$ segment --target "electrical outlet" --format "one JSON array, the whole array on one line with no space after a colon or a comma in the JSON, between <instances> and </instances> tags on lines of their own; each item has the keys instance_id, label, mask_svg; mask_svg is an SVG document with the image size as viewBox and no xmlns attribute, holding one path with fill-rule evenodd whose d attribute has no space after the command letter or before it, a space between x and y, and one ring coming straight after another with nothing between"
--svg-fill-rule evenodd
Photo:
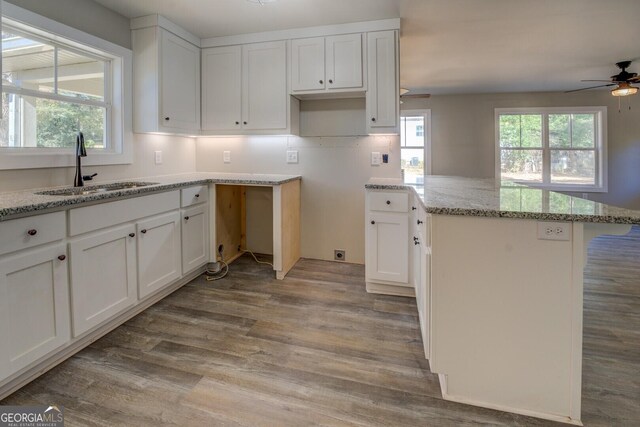
<instances>
[{"instance_id":1,"label":"electrical outlet","mask_svg":"<svg viewBox=\"0 0 640 427\"><path fill-rule=\"evenodd\" d=\"M229 151L223 151L223 161L226 165L227 164L231 163L231 152Z\"/></svg>"},{"instance_id":2,"label":"electrical outlet","mask_svg":"<svg viewBox=\"0 0 640 427\"><path fill-rule=\"evenodd\" d=\"M163 163L162 156L162 151L156 151L154 152L155 158L155 164L158 165L162 164Z\"/></svg>"},{"instance_id":3,"label":"electrical outlet","mask_svg":"<svg viewBox=\"0 0 640 427\"><path fill-rule=\"evenodd\" d=\"M298 162L298 151L294 150L288 150L286 153L286 162L290 164L297 164Z\"/></svg>"},{"instance_id":4,"label":"electrical outlet","mask_svg":"<svg viewBox=\"0 0 640 427\"><path fill-rule=\"evenodd\" d=\"M344 250L334 250L334 260L341 261L345 261L346 258L346 254Z\"/></svg>"},{"instance_id":5,"label":"electrical outlet","mask_svg":"<svg viewBox=\"0 0 640 427\"><path fill-rule=\"evenodd\" d=\"M382 161L382 157L380 152L372 152L371 155L371 165L373 166L377 166L381 165Z\"/></svg>"},{"instance_id":6,"label":"electrical outlet","mask_svg":"<svg viewBox=\"0 0 640 427\"><path fill-rule=\"evenodd\" d=\"M555 222L538 222L538 239L543 240L571 241L571 223Z\"/></svg>"}]
</instances>

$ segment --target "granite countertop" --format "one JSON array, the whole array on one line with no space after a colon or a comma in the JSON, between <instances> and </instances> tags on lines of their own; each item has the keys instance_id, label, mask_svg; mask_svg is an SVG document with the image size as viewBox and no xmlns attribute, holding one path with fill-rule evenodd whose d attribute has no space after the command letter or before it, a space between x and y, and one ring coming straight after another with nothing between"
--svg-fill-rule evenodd
<instances>
[{"instance_id":1,"label":"granite countertop","mask_svg":"<svg viewBox=\"0 0 640 427\"><path fill-rule=\"evenodd\" d=\"M137 195L163 191L195 185L201 185L210 183L221 184L268 186L280 185L295 180L302 179L299 175L254 174L242 173L206 173L205 172L146 177L137 179L129 179L114 181L131 183L138 182L150 182L154 185L82 195L67 196L35 194L39 192L69 188L69 186L61 187L32 189L12 192L0 193L0 221L39 211L59 209L69 206L80 205L101 200L131 197ZM85 182L86 188L111 182L91 182Z\"/></svg>"},{"instance_id":2,"label":"granite countertop","mask_svg":"<svg viewBox=\"0 0 640 427\"><path fill-rule=\"evenodd\" d=\"M500 183L493 179L481 179L445 176L425 176L424 185L406 185L399 179L373 178L364 187L373 189L412 190L419 196L427 212L433 214L513 218L558 221L567 221L597 223L640 224L640 212L607 205L559 193L506 182Z\"/></svg>"}]
</instances>

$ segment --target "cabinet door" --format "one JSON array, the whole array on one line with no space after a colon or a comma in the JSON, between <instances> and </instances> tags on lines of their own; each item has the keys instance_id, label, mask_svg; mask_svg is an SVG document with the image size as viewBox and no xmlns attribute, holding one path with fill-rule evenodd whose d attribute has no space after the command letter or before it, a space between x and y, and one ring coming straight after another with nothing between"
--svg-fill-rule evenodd
<instances>
[{"instance_id":1,"label":"cabinet door","mask_svg":"<svg viewBox=\"0 0 640 427\"><path fill-rule=\"evenodd\" d=\"M182 266L183 274L186 274L203 265L208 262L209 255L208 216L208 206L204 204L192 208L183 210L182 215Z\"/></svg>"},{"instance_id":2,"label":"cabinet door","mask_svg":"<svg viewBox=\"0 0 640 427\"><path fill-rule=\"evenodd\" d=\"M169 284L181 276L181 251L180 228L180 211L176 211L147 219L136 224L138 238L137 245L138 289L138 295L141 299Z\"/></svg>"},{"instance_id":3,"label":"cabinet door","mask_svg":"<svg viewBox=\"0 0 640 427\"><path fill-rule=\"evenodd\" d=\"M291 88L292 92L301 91L324 90L325 86L325 41L324 37L318 37L314 38L298 39L291 41Z\"/></svg>"},{"instance_id":4,"label":"cabinet door","mask_svg":"<svg viewBox=\"0 0 640 427\"><path fill-rule=\"evenodd\" d=\"M362 45L362 34L348 34L346 35L326 37L326 69L327 87L329 90L334 89L363 88Z\"/></svg>"},{"instance_id":5,"label":"cabinet door","mask_svg":"<svg viewBox=\"0 0 640 427\"><path fill-rule=\"evenodd\" d=\"M367 226L366 270L367 280L380 280L394 282L408 286L408 271L409 267L408 252L408 218L406 214L381 213L372 212L369 216Z\"/></svg>"},{"instance_id":6,"label":"cabinet door","mask_svg":"<svg viewBox=\"0 0 640 427\"><path fill-rule=\"evenodd\" d=\"M163 127L183 130L196 131L200 129L200 49L179 37L163 29L159 33L161 33L160 54L161 69L160 90L160 116L159 121Z\"/></svg>"},{"instance_id":7,"label":"cabinet door","mask_svg":"<svg viewBox=\"0 0 640 427\"><path fill-rule=\"evenodd\" d=\"M136 302L136 250L135 225L126 225L96 233L74 240L69 244L71 260L71 281L73 324L73 332L75 337L80 335L131 306Z\"/></svg>"},{"instance_id":8,"label":"cabinet door","mask_svg":"<svg viewBox=\"0 0 640 427\"><path fill-rule=\"evenodd\" d=\"M68 342L70 338L70 321L69 298L66 252L64 243L42 249L25 251L19 255L2 257L0 266L0 381Z\"/></svg>"},{"instance_id":9,"label":"cabinet door","mask_svg":"<svg viewBox=\"0 0 640 427\"><path fill-rule=\"evenodd\" d=\"M397 72L396 39L395 31L381 31L367 34L368 60L368 72L367 115L369 133L397 133L399 117L399 87Z\"/></svg>"},{"instance_id":10,"label":"cabinet door","mask_svg":"<svg viewBox=\"0 0 640 427\"><path fill-rule=\"evenodd\" d=\"M241 46L231 46L206 49L202 50L202 82L203 86L202 95L202 130L226 130L241 129L241 83L242 75L241 71L242 51Z\"/></svg>"},{"instance_id":11,"label":"cabinet door","mask_svg":"<svg viewBox=\"0 0 640 427\"><path fill-rule=\"evenodd\" d=\"M430 319L431 313L431 306L430 302L431 296L431 256L430 249L421 241L420 250L420 278L419 283L421 290L418 305L421 309L419 313L420 328L422 336L423 344L426 358L430 360L430 327L431 323Z\"/></svg>"},{"instance_id":12,"label":"cabinet door","mask_svg":"<svg viewBox=\"0 0 640 427\"><path fill-rule=\"evenodd\" d=\"M286 80L286 41L271 42L250 44L242 46L243 60L243 84L242 93L243 129L248 130L273 129L287 129L287 97L288 99Z\"/></svg>"}]
</instances>

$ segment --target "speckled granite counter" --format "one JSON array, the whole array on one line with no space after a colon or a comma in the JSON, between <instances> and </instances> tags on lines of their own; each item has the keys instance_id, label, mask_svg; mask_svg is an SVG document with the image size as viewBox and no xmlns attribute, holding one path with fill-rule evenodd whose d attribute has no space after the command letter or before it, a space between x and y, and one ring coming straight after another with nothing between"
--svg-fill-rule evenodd
<instances>
[{"instance_id":1,"label":"speckled granite counter","mask_svg":"<svg viewBox=\"0 0 640 427\"><path fill-rule=\"evenodd\" d=\"M364 186L369 189L379 189L412 190L419 195L427 212L432 214L514 218L555 221L568 221L597 223L640 224L640 212L607 205L550 191L505 182L501 185L492 179L480 179L444 176L425 176L424 185L406 185L399 179L372 179Z\"/></svg>"},{"instance_id":2,"label":"speckled granite counter","mask_svg":"<svg viewBox=\"0 0 640 427\"><path fill-rule=\"evenodd\" d=\"M42 211L59 209L69 206L80 205L101 200L124 198L137 195L170 190L176 188L212 183L221 184L268 186L279 185L302 178L296 175L254 174L228 173L191 173L185 174L146 177L138 179L118 180L129 182L152 182L155 184L143 187L81 195L66 196L58 195L44 195L35 193L64 187L32 189L13 192L0 193L0 221ZM87 188L94 185L105 184L109 182L91 182L86 184Z\"/></svg>"}]
</instances>

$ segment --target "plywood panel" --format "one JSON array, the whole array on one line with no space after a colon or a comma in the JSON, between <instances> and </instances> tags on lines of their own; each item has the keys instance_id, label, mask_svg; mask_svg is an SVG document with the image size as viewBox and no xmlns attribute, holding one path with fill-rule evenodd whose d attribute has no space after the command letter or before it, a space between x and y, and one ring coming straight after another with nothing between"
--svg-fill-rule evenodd
<instances>
[{"instance_id":1,"label":"plywood panel","mask_svg":"<svg viewBox=\"0 0 640 427\"><path fill-rule=\"evenodd\" d=\"M223 257L226 262L235 259L240 252L239 249L243 244L245 239L244 233L245 227L243 224L244 216L243 211L245 192L245 186L229 185L216 185L216 236L217 244L224 246Z\"/></svg>"}]
</instances>

